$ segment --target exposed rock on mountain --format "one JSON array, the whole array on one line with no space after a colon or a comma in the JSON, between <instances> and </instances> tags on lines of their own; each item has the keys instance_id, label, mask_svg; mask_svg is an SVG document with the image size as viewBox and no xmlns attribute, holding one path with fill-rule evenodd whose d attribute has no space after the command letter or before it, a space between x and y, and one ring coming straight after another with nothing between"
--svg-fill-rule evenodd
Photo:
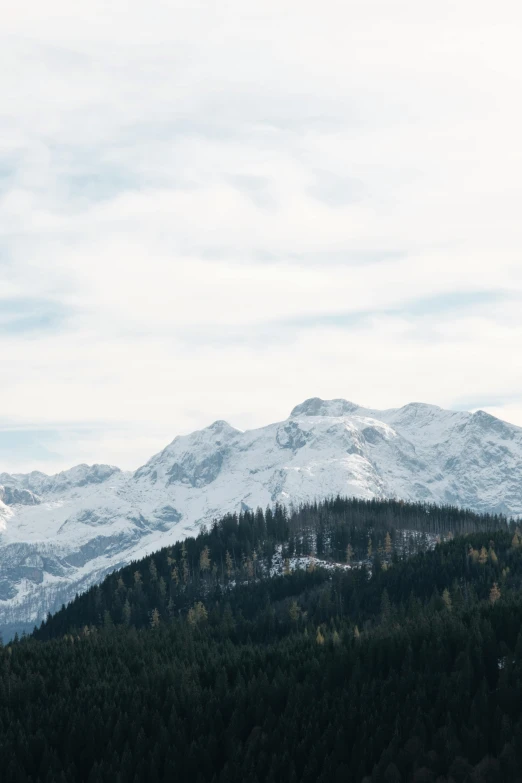
<instances>
[{"instance_id":1,"label":"exposed rock on mountain","mask_svg":"<svg viewBox=\"0 0 522 783\"><path fill-rule=\"evenodd\" d=\"M222 420L187 436L178 437L133 474L108 465L81 465L51 477L37 471L26 475L0 473L0 624L37 621L113 569L180 538L223 513L280 502L291 504L337 494L364 497L399 497L407 500L457 504L482 511L522 514L522 430L480 411L475 413L457 412L419 403L384 411L366 409L348 401L313 398L295 407L286 421L242 433Z\"/></svg>"}]
</instances>

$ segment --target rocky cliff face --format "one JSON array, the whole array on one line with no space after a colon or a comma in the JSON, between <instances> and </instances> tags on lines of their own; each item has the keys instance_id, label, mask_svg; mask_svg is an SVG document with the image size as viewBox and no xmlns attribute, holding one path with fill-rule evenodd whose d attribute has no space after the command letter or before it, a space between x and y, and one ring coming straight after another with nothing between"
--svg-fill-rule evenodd
<instances>
[{"instance_id":1,"label":"rocky cliff face","mask_svg":"<svg viewBox=\"0 0 522 783\"><path fill-rule=\"evenodd\" d=\"M474 414L444 410L417 402L398 409L380 411L363 408L345 400L325 401L315 398L296 406L287 420L256 430L241 432L222 421L176 440L134 473L125 473L110 465L79 466L51 477L39 472L22 475L0 474L0 626L37 621L115 568L195 531L200 523L206 523L226 512L281 502L291 504L337 494L364 497L400 497L407 500L457 504L482 511L522 514L522 430L480 411Z\"/></svg>"}]
</instances>

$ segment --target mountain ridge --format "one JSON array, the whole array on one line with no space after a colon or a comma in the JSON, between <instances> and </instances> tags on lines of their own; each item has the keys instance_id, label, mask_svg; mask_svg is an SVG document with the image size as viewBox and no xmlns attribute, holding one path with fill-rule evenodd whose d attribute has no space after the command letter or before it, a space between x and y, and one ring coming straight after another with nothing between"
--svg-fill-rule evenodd
<instances>
[{"instance_id":1,"label":"mountain ridge","mask_svg":"<svg viewBox=\"0 0 522 783\"><path fill-rule=\"evenodd\" d=\"M522 429L482 412L449 411L420 402L380 411L341 399L325 400L315 397L298 404L285 420L242 432L221 419L190 434L178 436L134 472L107 465L79 465L50 477L36 471L29 474L0 473L0 624L36 621L118 567L182 538L226 513L281 503L292 506L337 495L365 498L400 498L407 501L458 505L475 510L514 515L522 514Z\"/></svg>"}]
</instances>

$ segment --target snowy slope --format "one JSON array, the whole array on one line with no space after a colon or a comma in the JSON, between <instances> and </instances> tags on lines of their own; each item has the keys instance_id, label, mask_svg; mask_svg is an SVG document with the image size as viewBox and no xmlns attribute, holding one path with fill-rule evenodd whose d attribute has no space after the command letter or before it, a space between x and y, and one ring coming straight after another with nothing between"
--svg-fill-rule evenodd
<instances>
[{"instance_id":1,"label":"snowy slope","mask_svg":"<svg viewBox=\"0 0 522 783\"><path fill-rule=\"evenodd\" d=\"M197 526L227 512L280 502L297 503L339 493L367 498L375 496L458 504L476 509L522 514L522 430L480 411L476 413L446 411L434 406L414 403L399 409L381 411L366 409L346 401L311 399L297 406L285 421L242 433L222 421L174 441L133 474L108 465L78 466L52 477L36 472L25 475L0 474L0 625L37 621L115 568L197 530Z\"/></svg>"}]
</instances>

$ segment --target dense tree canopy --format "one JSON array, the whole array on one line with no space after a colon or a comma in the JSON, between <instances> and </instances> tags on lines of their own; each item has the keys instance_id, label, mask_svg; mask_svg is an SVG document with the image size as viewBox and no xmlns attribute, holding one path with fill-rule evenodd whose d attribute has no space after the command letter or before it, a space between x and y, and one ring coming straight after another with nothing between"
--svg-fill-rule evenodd
<instances>
[{"instance_id":1,"label":"dense tree canopy","mask_svg":"<svg viewBox=\"0 0 522 783\"><path fill-rule=\"evenodd\" d=\"M439 783L522 782L522 539L514 524L497 517L486 518L451 509L337 499L288 513L283 509L226 517L206 532L117 572L47 621L35 634L0 649L0 767L9 783L120 783L188 781L196 783L290 782ZM268 578L270 560L278 552L290 560L298 548L313 547L322 534L324 564L351 546L353 568L328 570L312 559L308 568ZM434 535L448 539L434 547Z\"/></svg>"},{"instance_id":2,"label":"dense tree canopy","mask_svg":"<svg viewBox=\"0 0 522 783\"><path fill-rule=\"evenodd\" d=\"M231 585L252 583L268 573L276 554L284 560L312 553L323 561L376 564L378 572L382 562L391 562L428 549L436 537L481 531L515 531L514 523L499 515L480 515L457 508L389 501L338 498L307 505L289 512L282 506L227 515L196 537L191 537L112 574L99 585L92 588L50 619L37 634L38 639L46 639L64 633L72 626L95 625L111 623L143 627L149 625L151 612L156 608L163 621L188 611L197 598L203 596L216 599L227 593ZM435 574L426 577L427 590L433 577L440 587L440 578Z\"/></svg>"}]
</instances>

